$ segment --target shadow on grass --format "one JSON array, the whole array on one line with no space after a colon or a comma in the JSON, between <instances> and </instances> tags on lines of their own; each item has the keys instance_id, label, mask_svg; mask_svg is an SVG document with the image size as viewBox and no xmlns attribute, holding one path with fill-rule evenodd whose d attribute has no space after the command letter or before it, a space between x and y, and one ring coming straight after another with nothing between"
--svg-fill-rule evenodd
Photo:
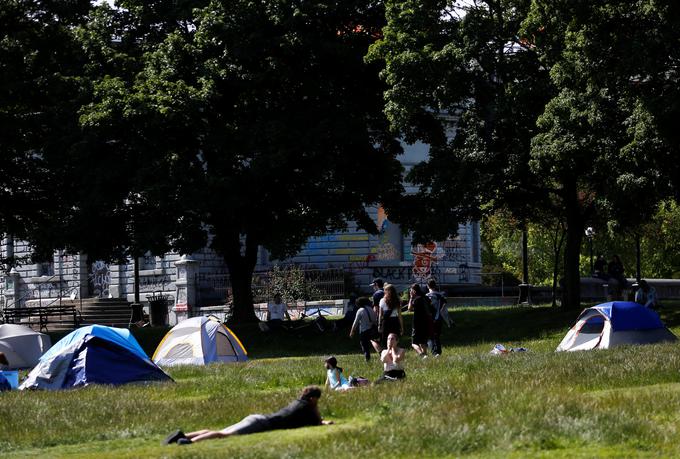
<instances>
[{"instance_id":1,"label":"shadow on grass","mask_svg":"<svg viewBox=\"0 0 680 459\"><path fill-rule=\"evenodd\" d=\"M483 342L495 342L524 341L543 337L547 334L566 332L578 314L574 311L565 311L544 307L499 307L495 308L461 308L453 311L452 317L456 324L454 328L445 329L441 340L444 346L468 345ZM253 324L232 327L247 348L250 356L256 358L360 353L360 347L357 337L350 339L347 330L320 333L312 327L307 327L297 331L284 331L276 333L263 333ZM406 334L401 340L401 346L410 346L411 314L405 314L404 319Z\"/></svg>"},{"instance_id":2,"label":"shadow on grass","mask_svg":"<svg viewBox=\"0 0 680 459\"><path fill-rule=\"evenodd\" d=\"M442 343L446 346L461 346L489 342L497 342L502 343L527 341L553 335L563 336L574 323L581 310L569 310L555 309L545 306L537 307L479 307L457 308L452 311L452 317L455 322L455 328L444 328ZM273 333L263 333L256 324L244 324L231 327L245 346L251 358L267 358L360 353L358 338L348 338L349 329L321 332L310 322L309 325L293 331L284 331ZM130 330L148 355L152 356L158 344L170 327L134 328ZM680 301L668 301L659 310L660 317L668 327L680 326ZM409 346L412 314L404 314L404 320L406 335L401 340L401 346ZM63 337L67 332L50 333L53 344Z\"/></svg>"}]
</instances>

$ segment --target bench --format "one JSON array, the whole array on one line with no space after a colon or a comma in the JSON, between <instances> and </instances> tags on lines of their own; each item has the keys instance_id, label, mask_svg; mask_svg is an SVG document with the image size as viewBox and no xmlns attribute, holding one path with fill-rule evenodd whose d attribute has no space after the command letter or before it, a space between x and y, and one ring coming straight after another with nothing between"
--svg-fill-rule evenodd
<instances>
[{"instance_id":1,"label":"bench","mask_svg":"<svg viewBox=\"0 0 680 459\"><path fill-rule=\"evenodd\" d=\"M30 327L35 324L39 325L39 331L47 331L47 327L49 323L59 323L61 324L65 322L73 324L73 328L77 328L81 322L80 313L75 306L49 306L45 307L7 308L2 311L2 322L6 323L26 325ZM66 321L62 320L64 316L68 317ZM51 320L56 318L60 320Z\"/></svg>"}]
</instances>

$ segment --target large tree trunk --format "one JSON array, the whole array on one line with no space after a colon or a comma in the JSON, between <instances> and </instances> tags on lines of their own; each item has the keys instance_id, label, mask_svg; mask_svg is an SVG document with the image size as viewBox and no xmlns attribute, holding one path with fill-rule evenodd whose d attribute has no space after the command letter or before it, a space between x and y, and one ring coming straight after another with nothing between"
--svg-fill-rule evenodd
<instances>
[{"instance_id":1,"label":"large tree trunk","mask_svg":"<svg viewBox=\"0 0 680 459\"><path fill-rule=\"evenodd\" d=\"M582 215L575 186L570 186L565 189L564 200L567 214L566 217L567 228L564 264L564 282L562 294L562 307L566 309L576 309L580 308L580 256L581 246L585 221Z\"/></svg>"},{"instance_id":2,"label":"large tree trunk","mask_svg":"<svg viewBox=\"0 0 680 459\"><path fill-rule=\"evenodd\" d=\"M241 238L237 236L237 240L231 242L230 247L226 254L225 259L229 272L231 282L233 297L233 303L232 314L230 322L234 323L255 322L258 320L254 311L252 285L252 277L257 259L258 244L254 242L252 237L246 237L245 244L245 250L241 252Z\"/></svg>"}]
</instances>

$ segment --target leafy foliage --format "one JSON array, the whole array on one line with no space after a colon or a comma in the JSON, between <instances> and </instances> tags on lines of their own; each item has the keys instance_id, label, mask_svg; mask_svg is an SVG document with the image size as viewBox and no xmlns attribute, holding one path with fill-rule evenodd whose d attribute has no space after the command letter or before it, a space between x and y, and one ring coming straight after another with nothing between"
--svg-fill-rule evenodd
<instances>
[{"instance_id":1,"label":"leafy foliage","mask_svg":"<svg viewBox=\"0 0 680 459\"><path fill-rule=\"evenodd\" d=\"M0 8L0 134L0 235L5 233L34 242L41 231L46 231L46 216L58 208L61 195L59 165L78 141L78 110L87 92L87 82L82 78L81 68L85 60L73 29L86 18L90 5L90 1L72 0L62 2L21 0L2 2ZM11 264L16 260L6 260Z\"/></svg>"},{"instance_id":2,"label":"leafy foliage","mask_svg":"<svg viewBox=\"0 0 680 459\"><path fill-rule=\"evenodd\" d=\"M380 110L380 84L374 67L363 63L363 56L383 22L382 8L373 2L356 0L343 2L247 1L205 1L187 16L188 1L177 5L184 17L166 3L123 2L129 9L126 29L144 31L157 22L165 33L157 35L151 32L135 78L105 78L98 83L96 97L84 115L85 125L111 130L128 152L144 151L143 159L151 165L140 170L152 173L157 163L175 188L140 187L169 197L160 210L171 204L183 210L181 225L198 229L192 222L200 220L204 225L200 230L211 233L210 246L225 258L233 282L236 320L255 319L252 310L251 276L261 245L277 259L294 254L309 237L344 228L348 219L371 231L377 231L364 206L379 202L384 195L401 192L399 163L394 159L400 148L388 132ZM190 246L202 241L199 231L179 232ZM144 200L138 208L145 212ZM147 173L139 179L144 184Z\"/></svg>"},{"instance_id":3,"label":"leafy foliage","mask_svg":"<svg viewBox=\"0 0 680 459\"><path fill-rule=\"evenodd\" d=\"M678 166L671 159L676 151L665 125L670 110L662 110L659 96L673 94L677 77L676 48L663 43L673 43L677 7L667 2L578 1L568 2L557 0L460 2L452 1L396 0L387 2L388 25L382 40L372 47L371 59L384 60L383 76L388 84L385 109L392 124L409 142L422 141L430 144L431 159L413 169L409 177L420 189L394 215L421 237L442 237L456 227L458 222L498 210L508 210L520 228L529 222L546 227L546 223L566 228L563 305L579 309L579 269L583 230L587 224L617 226L620 231L633 230L653 215L658 201L669 193ZM420 218L414 210L421 203L436 211L433 218ZM649 46L655 62L648 58L639 43ZM440 215L447 215L447 225L441 225ZM455 136L451 135L453 121L457 121Z\"/></svg>"},{"instance_id":4,"label":"leafy foliage","mask_svg":"<svg viewBox=\"0 0 680 459\"><path fill-rule=\"evenodd\" d=\"M548 73L540 64L536 54L519 35L519 28L529 8L529 1L477 2L465 5L444 1L394 1L387 2L388 25L384 32L384 39L373 46L369 58L385 61L384 78L390 87L386 93L386 112L392 124L408 142L421 141L430 145L430 159L412 169L408 179L419 187L419 192L399 202L391 213L408 229L415 231L416 239L442 238L455 231L459 223L480 217L486 208L510 208L521 221L532 216L527 202L538 207L547 195L541 188L540 179L527 167L531 138L535 129L535 122L550 94ZM423 203L435 212L423 217L413 210Z\"/></svg>"},{"instance_id":5,"label":"leafy foliage","mask_svg":"<svg viewBox=\"0 0 680 459\"><path fill-rule=\"evenodd\" d=\"M271 298L275 295L280 295L284 302L288 304L295 304L299 301L307 301L320 296L320 292L312 280L305 276L305 271L296 265L283 266L275 265L269 273L266 297Z\"/></svg>"}]
</instances>

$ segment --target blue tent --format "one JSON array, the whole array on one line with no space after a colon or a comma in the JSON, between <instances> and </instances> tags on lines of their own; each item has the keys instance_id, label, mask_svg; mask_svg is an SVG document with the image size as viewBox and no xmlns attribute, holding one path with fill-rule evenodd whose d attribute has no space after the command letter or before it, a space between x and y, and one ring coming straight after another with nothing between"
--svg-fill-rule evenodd
<instances>
[{"instance_id":1,"label":"blue tent","mask_svg":"<svg viewBox=\"0 0 680 459\"><path fill-rule=\"evenodd\" d=\"M20 389L60 389L98 384L108 384L117 385L135 382L173 380L149 359L129 330L96 325L91 325L77 329L59 341L42 356L37 366L30 372L26 381L21 385Z\"/></svg>"},{"instance_id":2,"label":"blue tent","mask_svg":"<svg viewBox=\"0 0 680 459\"><path fill-rule=\"evenodd\" d=\"M634 330L647 330L652 329L665 328L658 314L653 310L634 302L622 301L613 301L592 307L597 310L611 322L611 326L615 331Z\"/></svg>"},{"instance_id":3,"label":"blue tent","mask_svg":"<svg viewBox=\"0 0 680 459\"><path fill-rule=\"evenodd\" d=\"M580 315L576 323L569 331L558 347L557 351L567 351L611 348L619 345L646 344L669 341L673 341L677 339L664 325L657 313L653 310L634 302L614 301L598 305L584 310Z\"/></svg>"}]
</instances>

